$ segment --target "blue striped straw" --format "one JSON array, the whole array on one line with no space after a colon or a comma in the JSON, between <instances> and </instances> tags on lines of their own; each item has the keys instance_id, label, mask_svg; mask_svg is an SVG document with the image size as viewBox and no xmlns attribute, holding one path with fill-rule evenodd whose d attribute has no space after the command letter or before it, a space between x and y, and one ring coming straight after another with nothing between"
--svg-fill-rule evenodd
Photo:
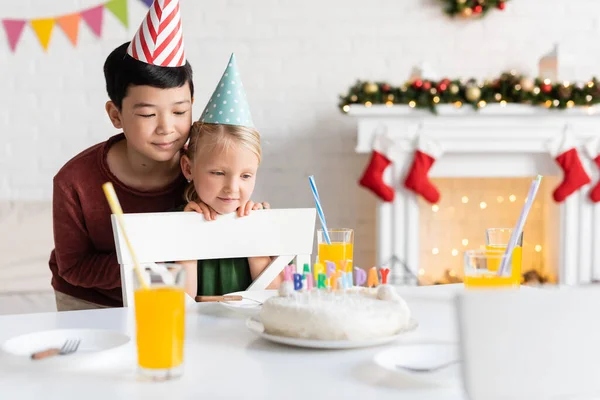
<instances>
[{"instance_id":1,"label":"blue striped straw","mask_svg":"<svg viewBox=\"0 0 600 400\"><path fill-rule=\"evenodd\" d=\"M320 201L315 181L314 180L314 176L309 176L309 181L315 202L316 207L319 218L323 229L323 233L327 244L331 244L331 241L329 235L328 229L326 223L325 218Z\"/></svg>"}]
</instances>

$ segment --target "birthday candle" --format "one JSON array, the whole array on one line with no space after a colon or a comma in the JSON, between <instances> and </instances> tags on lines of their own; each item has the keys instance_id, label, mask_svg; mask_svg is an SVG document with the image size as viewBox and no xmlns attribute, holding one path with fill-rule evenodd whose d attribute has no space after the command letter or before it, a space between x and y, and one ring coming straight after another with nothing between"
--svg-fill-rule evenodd
<instances>
[{"instance_id":1,"label":"birthday candle","mask_svg":"<svg viewBox=\"0 0 600 400\"><path fill-rule=\"evenodd\" d=\"M346 270L347 261L345 260L340 260L338 266L337 270L340 271L345 272Z\"/></svg>"},{"instance_id":2,"label":"birthday candle","mask_svg":"<svg viewBox=\"0 0 600 400\"><path fill-rule=\"evenodd\" d=\"M346 272L352 272L353 270L353 260L346 260Z\"/></svg>"},{"instance_id":3,"label":"birthday candle","mask_svg":"<svg viewBox=\"0 0 600 400\"><path fill-rule=\"evenodd\" d=\"M334 262L328 261L326 261L326 267L327 277L331 277L331 275L335 274L336 270L336 266Z\"/></svg>"},{"instance_id":4,"label":"birthday candle","mask_svg":"<svg viewBox=\"0 0 600 400\"><path fill-rule=\"evenodd\" d=\"M351 288L353 285L353 276L352 272L343 272L342 275L343 280L344 284L344 288L347 289Z\"/></svg>"},{"instance_id":5,"label":"birthday candle","mask_svg":"<svg viewBox=\"0 0 600 400\"><path fill-rule=\"evenodd\" d=\"M374 287L378 285L379 283L378 275L376 267L373 267L369 269L368 278L367 287Z\"/></svg>"},{"instance_id":6,"label":"birthday candle","mask_svg":"<svg viewBox=\"0 0 600 400\"><path fill-rule=\"evenodd\" d=\"M310 275L311 271L310 273L310 267L308 263L305 263L303 267L303 271L304 275Z\"/></svg>"},{"instance_id":7,"label":"birthday candle","mask_svg":"<svg viewBox=\"0 0 600 400\"><path fill-rule=\"evenodd\" d=\"M306 279L306 289L307 291L311 291L313 287L313 281L312 274L308 273L310 274L305 275Z\"/></svg>"},{"instance_id":8,"label":"birthday candle","mask_svg":"<svg viewBox=\"0 0 600 400\"><path fill-rule=\"evenodd\" d=\"M320 273L318 274L317 287L318 289L322 289L326 288L326 283L327 275L324 273Z\"/></svg>"},{"instance_id":9,"label":"birthday candle","mask_svg":"<svg viewBox=\"0 0 600 400\"><path fill-rule=\"evenodd\" d=\"M291 265L289 265L284 268L284 281L292 281L292 274L293 274Z\"/></svg>"},{"instance_id":10,"label":"birthday candle","mask_svg":"<svg viewBox=\"0 0 600 400\"><path fill-rule=\"evenodd\" d=\"M388 280L388 277L390 270L389 268L380 268L381 278L381 283L383 284L387 284Z\"/></svg>"},{"instance_id":11,"label":"birthday candle","mask_svg":"<svg viewBox=\"0 0 600 400\"><path fill-rule=\"evenodd\" d=\"M302 274L294 273L294 290L298 290L302 289L303 285L302 284Z\"/></svg>"},{"instance_id":12,"label":"birthday candle","mask_svg":"<svg viewBox=\"0 0 600 400\"><path fill-rule=\"evenodd\" d=\"M313 268L314 280L314 282L318 282L318 278L319 274L324 273L325 273L325 267L324 265L320 263L316 263Z\"/></svg>"},{"instance_id":13,"label":"birthday candle","mask_svg":"<svg viewBox=\"0 0 600 400\"><path fill-rule=\"evenodd\" d=\"M354 268L355 280L355 284L356 286L360 286L364 284L366 282L367 278L366 273L362 268L356 267Z\"/></svg>"}]
</instances>

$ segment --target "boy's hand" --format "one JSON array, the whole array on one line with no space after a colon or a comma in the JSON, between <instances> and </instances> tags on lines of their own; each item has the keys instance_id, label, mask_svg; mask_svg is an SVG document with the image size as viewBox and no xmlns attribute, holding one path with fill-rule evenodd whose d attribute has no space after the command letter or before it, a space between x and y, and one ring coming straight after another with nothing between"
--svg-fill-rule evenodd
<instances>
[{"instance_id":1,"label":"boy's hand","mask_svg":"<svg viewBox=\"0 0 600 400\"><path fill-rule=\"evenodd\" d=\"M188 212L193 211L203 214L205 219L208 221L216 219L217 213L216 211L202 201L197 202L191 201L185 206L184 211Z\"/></svg>"},{"instance_id":2,"label":"boy's hand","mask_svg":"<svg viewBox=\"0 0 600 400\"><path fill-rule=\"evenodd\" d=\"M270 204L268 202L256 203L255 203L251 200L250 200L245 204L241 205L237 210L237 215L240 217L249 215L251 210L271 209L270 208Z\"/></svg>"}]
</instances>

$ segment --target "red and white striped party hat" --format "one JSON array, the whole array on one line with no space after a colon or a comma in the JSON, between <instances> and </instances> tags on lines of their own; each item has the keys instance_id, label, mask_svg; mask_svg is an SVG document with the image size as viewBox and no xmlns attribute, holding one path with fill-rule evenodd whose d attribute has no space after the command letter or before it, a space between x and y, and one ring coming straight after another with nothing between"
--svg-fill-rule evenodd
<instances>
[{"instance_id":1,"label":"red and white striped party hat","mask_svg":"<svg viewBox=\"0 0 600 400\"><path fill-rule=\"evenodd\" d=\"M179 67L185 65L186 61L185 57L179 0L154 0L148 12L146 17L143 21L130 44L127 51L130 56L138 60L146 63L164 67Z\"/></svg>"}]
</instances>

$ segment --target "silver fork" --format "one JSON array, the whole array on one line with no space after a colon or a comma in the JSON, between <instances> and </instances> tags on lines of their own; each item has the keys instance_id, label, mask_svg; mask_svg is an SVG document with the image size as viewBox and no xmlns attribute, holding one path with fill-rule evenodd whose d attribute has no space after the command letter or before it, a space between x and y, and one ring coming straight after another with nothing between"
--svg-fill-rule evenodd
<instances>
[{"instance_id":1,"label":"silver fork","mask_svg":"<svg viewBox=\"0 0 600 400\"><path fill-rule=\"evenodd\" d=\"M460 360L456 359L445 363L434 366L428 367L415 367L396 364L396 368L403 369L410 372L421 373L434 372L442 369L457 363L460 363Z\"/></svg>"},{"instance_id":2,"label":"silver fork","mask_svg":"<svg viewBox=\"0 0 600 400\"><path fill-rule=\"evenodd\" d=\"M67 339L61 348L53 348L41 351L36 352L31 355L32 360L38 360L43 359L57 355L67 355L76 352L80 344L81 340L79 339Z\"/></svg>"}]
</instances>

